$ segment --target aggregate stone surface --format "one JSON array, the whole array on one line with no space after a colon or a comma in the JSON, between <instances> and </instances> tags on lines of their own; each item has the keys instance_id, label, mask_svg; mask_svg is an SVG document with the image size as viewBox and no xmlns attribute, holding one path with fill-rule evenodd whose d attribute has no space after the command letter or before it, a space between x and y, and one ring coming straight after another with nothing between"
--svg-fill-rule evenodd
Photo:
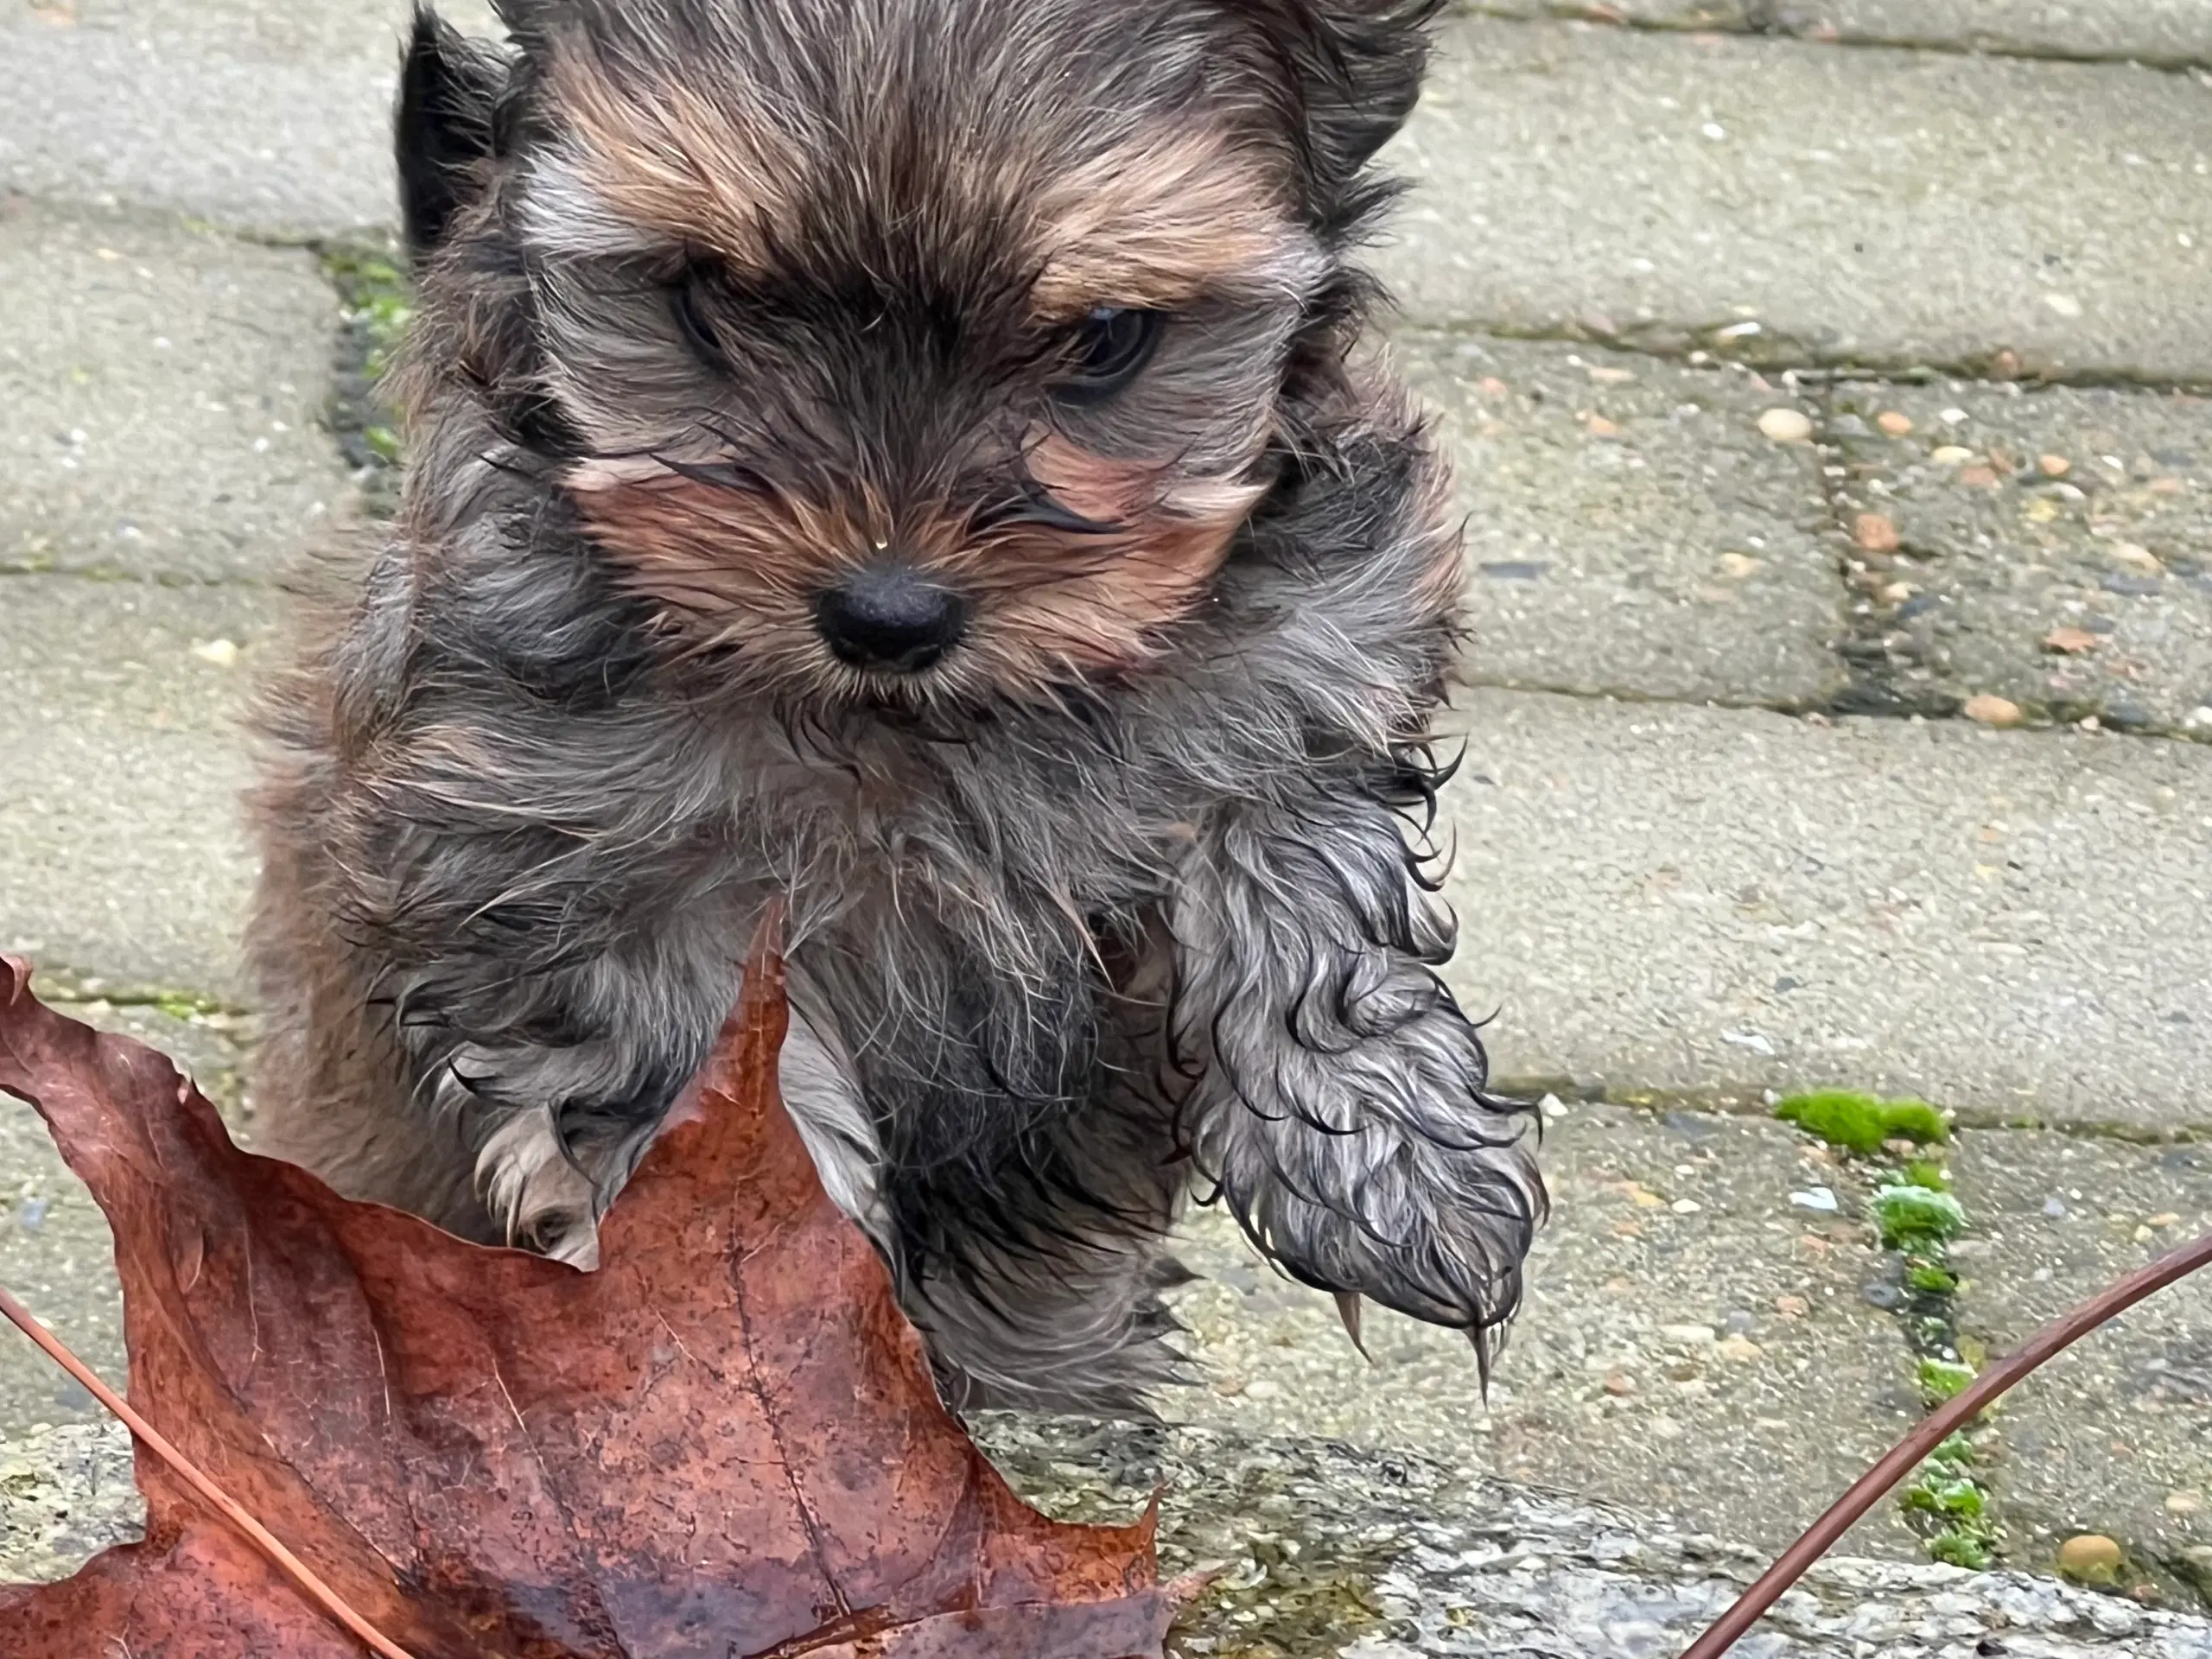
<instances>
[{"instance_id":1,"label":"aggregate stone surface","mask_svg":"<svg viewBox=\"0 0 2212 1659\"><path fill-rule=\"evenodd\" d=\"M111 981L236 998L238 980L235 950L251 879L239 801L249 765L235 722L273 621L270 591L241 585L173 587L60 575L0 575L0 698L8 740L0 743L0 949Z\"/></svg>"},{"instance_id":2,"label":"aggregate stone surface","mask_svg":"<svg viewBox=\"0 0 2212 1659\"><path fill-rule=\"evenodd\" d=\"M0 199L0 570L67 570L195 581L270 576L307 534L346 509L350 483L321 425L338 308L308 252L261 246L143 215L67 211L18 196Z\"/></svg>"},{"instance_id":3,"label":"aggregate stone surface","mask_svg":"<svg viewBox=\"0 0 2212 1659\"><path fill-rule=\"evenodd\" d=\"M2178 65L2212 63L2212 15L2196 0L1468 0L1462 10L1516 18L1614 18L1638 27L1790 35L1823 41L1879 43L2081 59L2118 58Z\"/></svg>"},{"instance_id":4,"label":"aggregate stone surface","mask_svg":"<svg viewBox=\"0 0 2212 1659\"><path fill-rule=\"evenodd\" d=\"M2013 1561L2047 1571L2065 1537L2088 1531L2119 1539L2146 1569L2212 1580L2184 1552L2212 1548L2212 1287L2202 1273L2170 1287L2079 1342L2008 1395L1994 1420L1999 1449L1992 1478ZM2212 1147L2149 1147L2040 1134L1965 1132L1953 1159L1955 1187L1970 1218L1958 1313L1961 1328L1998 1353L2011 1350L2036 1328L2095 1291L2212 1228Z\"/></svg>"},{"instance_id":5,"label":"aggregate stone surface","mask_svg":"<svg viewBox=\"0 0 2212 1659\"><path fill-rule=\"evenodd\" d=\"M2018 372L2212 379L2212 87L2150 68L1827 47L1790 40L1692 35L1462 17L1446 27L1438 68L1407 132L1384 153L1418 184L1379 263L1413 322L1513 333L1572 331L1677 351L1701 346L1770 360L1953 365L2008 362Z\"/></svg>"},{"instance_id":6,"label":"aggregate stone surface","mask_svg":"<svg viewBox=\"0 0 2212 1659\"><path fill-rule=\"evenodd\" d=\"M1048 1511L1072 1519L1125 1523L1161 1491L1160 1553L1163 1573L1206 1573L1168 1639L1175 1659L1444 1659L1512 1653L1545 1659L1644 1659L1679 1649L1719 1613L1764 1563L1761 1553L1547 1490L1478 1478L1414 1454L1388 1455L1321 1442L1252 1439L1220 1430L1107 1424L989 1414L973 1427L1015 1488ZM2212 1624L2024 1575L1837 1556L1819 1564L1737 1650L1758 1659L1982 1659L1998 1651L2025 1659L2204 1659L2212 1653ZM71 1425L0 1439L0 1580L62 1577L98 1548L138 1536L143 1510L129 1482L129 1440L114 1427Z\"/></svg>"},{"instance_id":7,"label":"aggregate stone surface","mask_svg":"<svg viewBox=\"0 0 2212 1659\"><path fill-rule=\"evenodd\" d=\"M1529 1264L1528 1294L1485 1402L1466 1338L1370 1306L1361 1319L1367 1360L1347 1340L1331 1300L1263 1264L1217 1211L1194 1216L1181 1259L1205 1277L1177 1300L1203 1374L1198 1386L1165 1397L1171 1415L1255 1434L1333 1438L1382 1450L1414 1450L1448 1463L1669 1515L1684 1526L1780 1550L1918 1418L1910 1357L1893 1319L1868 1303L1861 1287L1882 1275L1857 1178L1790 1128L1768 1120L1593 1105L1572 1107L1548 1120L1542 1158L1554 1211ZM1847 1548L1857 1554L1919 1558L1919 1545L1886 1504L1859 1525ZM1839 1207L1810 1211L1791 1198L1819 1190Z\"/></svg>"},{"instance_id":8,"label":"aggregate stone surface","mask_svg":"<svg viewBox=\"0 0 2212 1659\"><path fill-rule=\"evenodd\" d=\"M121 1304L109 1228L85 1188L67 1169L32 1108L11 1096L0 1096L0 1285L3 1285L109 1383L120 1387L127 1376ZM89 1393L9 1325L0 1335L0 1440L37 1425L99 1421L105 1414Z\"/></svg>"},{"instance_id":9,"label":"aggregate stone surface","mask_svg":"<svg viewBox=\"0 0 2212 1659\"><path fill-rule=\"evenodd\" d=\"M1509 1654L1552 1659L1643 1659L1678 1651L1731 1602L1764 1555L1625 1510L1478 1477L1414 1456L1188 1427L1169 1431L994 1416L978 1424L979 1438L1019 1490L1052 1511L1085 1519L1125 1521L1164 1484L1160 1553L1165 1570L1217 1569L1170 1637L1171 1653L1225 1659L1425 1659ZM2024 1575L1840 1557L1820 1563L1736 1651L1764 1659L1833 1655L1863 1659L2011 1655L2047 1659L2101 1653L2181 1659L2212 1653L2212 1625Z\"/></svg>"},{"instance_id":10,"label":"aggregate stone surface","mask_svg":"<svg viewBox=\"0 0 2212 1659\"><path fill-rule=\"evenodd\" d=\"M1739 365L1697 368L1586 346L1432 335L1399 338L1392 353L1418 393L1442 411L1467 520L1471 677L1485 683L1689 699L1814 705L1837 690L1845 676L1832 646L1842 628L1839 574L1815 448L1769 439L1757 424L1766 410L1812 405Z\"/></svg>"},{"instance_id":11,"label":"aggregate stone surface","mask_svg":"<svg viewBox=\"0 0 2212 1659\"><path fill-rule=\"evenodd\" d=\"M143 1503L133 1483L133 1441L120 1424L111 1421L64 1422L32 1427L0 1423L0 1582L46 1582L67 1577L91 1556L113 1545L135 1541L143 1535Z\"/></svg>"},{"instance_id":12,"label":"aggregate stone surface","mask_svg":"<svg viewBox=\"0 0 2212 1659\"><path fill-rule=\"evenodd\" d=\"M1443 836L1457 848L1446 893L1460 917L1460 950L1446 975L1469 1008L1497 1016L1485 1033L1498 1074L1596 1094L1603 1086L1758 1102L1763 1091L1840 1084L1924 1097L1990 1118L2127 1124L2158 1132L2212 1122L2212 1064L2202 987L2212 982L2212 938L2202 901L2212 855L2212 755L2202 744L2062 732L1991 731L1961 721L1840 721L1477 690L1459 699L1466 759L1446 792Z\"/></svg>"},{"instance_id":13,"label":"aggregate stone surface","mask_svg":"<svg viewBox=\"0 0 2212 1659\"><path fill-rule=\"evenodd\" d=\"M2028 717L2097 718L2115 728L2212 734L2212 401L2181 392L1949 382L1922 386L1847 382L1831 389L1821 440L1849 471L1836 488L1839 518L1855 532L1856 601L1867 607L1902 685L1928 688L1957 704L1977 695L2002 696Z\"/></svg>"},{"instance_id":14,"label":"aggregate stone surface","mask_svg":"<svg viewBox=\"0 0 2212 1659\"><path fill-rule=\"evenodd\" d=\"M402 0L45 0L0 9L0 184L76 203L143 205L200 216L224 226L281 235L327 233L396 220L388 129L406 3ZM481 0L442 9L471 28L489 23Z\"/></svg>"}]
</instances>

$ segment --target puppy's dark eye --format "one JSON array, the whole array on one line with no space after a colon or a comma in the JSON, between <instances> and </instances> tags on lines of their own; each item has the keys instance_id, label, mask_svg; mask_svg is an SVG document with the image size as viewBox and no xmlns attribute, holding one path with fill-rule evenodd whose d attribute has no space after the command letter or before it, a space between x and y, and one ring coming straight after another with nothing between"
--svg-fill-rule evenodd
<instances>
[{"instance_id":1,"label":"puppy's dark eye","mask_svg":"<svg viewBox=\"0 0 2212 1659\"><path fill-rule=\"evenodd\" d=\"M1072 345L1073 373L1056 384L1054 392L1065 402L1078 404L1099 402L1122 390L1143 369L1157 343L1163 319L1160 311L1100 306L1091 311L1076 330Z\"/></svg>"},{"instance_id":2,"label":"puppy's dark eye","mask_svg":"<svg viewBox=\"0 0 2212 1659\"><path fill-rule=\"evenodd\" d=\"M728 360L709 309L707 289L709 280L704 273L692 269L678 278L670 289L670 306L681 334L694 353L707 366L719 370L728 367Z\"/></svg>"}]
</instances>

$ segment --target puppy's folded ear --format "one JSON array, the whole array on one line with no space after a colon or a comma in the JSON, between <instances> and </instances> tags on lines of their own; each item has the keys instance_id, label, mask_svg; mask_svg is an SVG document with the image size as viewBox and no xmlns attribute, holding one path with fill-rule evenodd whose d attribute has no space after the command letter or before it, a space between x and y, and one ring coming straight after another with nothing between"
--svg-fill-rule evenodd
<instances>
[{"instance_id":1,"label":"puppy's folded ear","mask_svg":"<svg viewBox=\"0 0 2212 1659\"><path fill-rule=\"evenodd\" d=\"M482 188L482 165L497 153L497 106L508 82L508 64L494 49L466 39L426 8L417 8L404 57L396 118L396 147L404 226L410 257L418 268L440 245L454 214Z\"/></svg>"},{"instance_id":2,"label":"puppy's folded ear","mask_svg":"<svg viewBox=\"0 0 2212 1659\"><path fill-rule=\"evenodd\" d=\"M1360 218L1380 200L1382 193L1363 186L1360 175L1377 151L1402 126L1417 101L1428 54L1430 25L1444 0L1236 0L1260 23L1294 70L1302 99L1307 164L1318 219L1345 225Z\"/></svg>"}]
</instances>

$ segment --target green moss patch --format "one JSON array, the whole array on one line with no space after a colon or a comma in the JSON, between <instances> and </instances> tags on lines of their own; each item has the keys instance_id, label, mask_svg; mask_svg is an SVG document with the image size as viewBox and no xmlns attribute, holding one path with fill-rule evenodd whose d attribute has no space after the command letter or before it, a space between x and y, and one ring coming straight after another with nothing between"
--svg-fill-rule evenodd
<instances>
[{"instance_id":1,"label":"green moss patch","mask_svg":"<svg viewBox=\"0 0 2212 1659\"><path fill-rule=\"evenodd\" d=\"M1928 1103L1916 1099L1883 1100L1869 1094L1846 1090L1823 1090L1789 1096L1775 1106L1774 1116L1835 1147L1864 1155L1878 1154L1891 1141L1907 1141L1920 1146L1948 1141L1948 1130L1942 1114Z\"/></svg>"},{"instance_id":2,"label":"green moss patch","mask_svg":"<svg viewBox=\"0 0 2212 1659\"><path fill-rule=\"evenodd\" d=\"M350 242L327 244L318 249L324 274L338 293L344 317L336 347L333 397L328 419L341 451L362 480L371 512L386 515L396 507L401 442L391 409L381 393L380 382L400 348L414 315L414 296L397 249L393 245Z\"/></svg>"},{"instance_id":3,"label":"green moss patch","mask_svg":"<svg viewBox=\"0 0 2212 1659\"><path fill-rule=\"evenodd\" d=\"M1962 1205L1952 1194L1908 1183L1891 1183L1878 1187L1869 1210L1879 1230L1885 1247L1910 1253L1929 1253L1932 1247L1949 1243L1965 1230L1966 1217Z\"/></svg>"},{"instance_id":4,"label":"green moss patch","mask_svg":"<svg viewBox=\"0 0 2212 1659\"><path fill-rule=\"evenodd\" d=\"M1972 1366L1961 1362L1931 1357L1923 1357L1917 1363L1917 1382L1922 1393L1930 1404L1941 1404L1956 1397L1974 1382L1977 1374Z\"/></svg>"},{"instance_id":5,"label":"green moss patch","mask_svg":"<svg viewBox=\"0 0 2212 1659\"><path fill-rule=\"evenodd\" d=\"M1962 1433L1949 1436L1923 1465L1913 1484L1902 1494L1901 1503L1908 1520L1922 1535L1929 1557L1937 1562L1984 1571L1995 1562L1999 1534L1988 1513L1988 1496L1974 1475L1975 1452L1972 1442Z\"/></svg>"},{"instance_id":6,"label":"green moss patch","mask_svg":"<svg viewBox=\"0 0 2212 1659\"><path fill-rule=\"evenodd\" d=\"M1879 1187L1869 1207L1885 1248L1918 1255L1932 1256L1964 1230L1967 1220L1963 1207L1955 1195L1907 1183L1894 1183Z\"/></svg>"}]
</instances>

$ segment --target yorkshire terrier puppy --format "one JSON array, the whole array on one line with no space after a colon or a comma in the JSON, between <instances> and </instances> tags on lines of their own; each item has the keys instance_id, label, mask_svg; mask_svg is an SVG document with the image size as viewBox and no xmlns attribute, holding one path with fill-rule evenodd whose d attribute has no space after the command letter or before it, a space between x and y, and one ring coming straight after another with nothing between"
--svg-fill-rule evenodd
<instances>
[{"instance_id":1,"label":"yorkshire terrier puppy","mask_svg":"<svg viewBox=\"0 0 2212 1659\"><path fill-rule=\"evenodd\" d=\"M400 520L269 702L255 959L270 1021L257 1078L270 1148L461 1233L591 1264L603 1215L716 1035L763 907L788 894L793 1027L782 1064L788 1102L833 1195L880 1246L953 1401L1129 1411L1177 1370L1162 1242L1190 1192L1226 1204L1262 1252L1305 1283L1488 1338L1510 1313L1543 1197L1518 1109L1489 1093L1478 1033L1438 977L1452 929L1422 880L1438 772L1427 740L1453 657L1460 554L1444 469L1405 393L1357 348L1372 296L1351 255L1388 194L1368 165L1416 99L1431 0L503 0L512 43L493 49L419 14L404 60L397 160L420 309L397 379L410 458Z\"/></svg>"}]
</instances>

